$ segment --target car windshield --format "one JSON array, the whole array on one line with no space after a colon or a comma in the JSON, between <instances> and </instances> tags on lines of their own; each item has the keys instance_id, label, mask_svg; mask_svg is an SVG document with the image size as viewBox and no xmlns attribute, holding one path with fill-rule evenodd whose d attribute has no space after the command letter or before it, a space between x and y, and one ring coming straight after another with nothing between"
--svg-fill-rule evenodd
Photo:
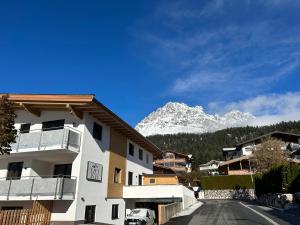
<instances>
[{"instance_id":1,"label":"car windshield","mask_svg":"<svg viewBox=\"0 0 300 225\"><path fill-rule=\"evenodd\" d=\"M145 216L146 215L146 211L145 210L135 209L131 211L129 215L132 216Z\"/></svg>"}]
</instances>

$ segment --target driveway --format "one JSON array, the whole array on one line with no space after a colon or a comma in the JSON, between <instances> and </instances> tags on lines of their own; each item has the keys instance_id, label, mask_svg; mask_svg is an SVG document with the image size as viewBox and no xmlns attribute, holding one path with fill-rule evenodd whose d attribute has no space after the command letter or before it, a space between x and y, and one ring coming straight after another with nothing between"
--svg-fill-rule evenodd
<instances>
[{"instance_id":1,"label":"driveway","mask_svg":"<svg viewBox=\"0 0 300 225\"><path fill-rule=\"evenodd\" d=\"M174 218L166 224L169 225L233 225L285 225L294 224L300 225L300 215L294 215L274 209L262 206L247 202L243 202L232 200L208 200L204 201L204 205L197 210L191 215L187 216Z\"/></svg>"}]
</instances>

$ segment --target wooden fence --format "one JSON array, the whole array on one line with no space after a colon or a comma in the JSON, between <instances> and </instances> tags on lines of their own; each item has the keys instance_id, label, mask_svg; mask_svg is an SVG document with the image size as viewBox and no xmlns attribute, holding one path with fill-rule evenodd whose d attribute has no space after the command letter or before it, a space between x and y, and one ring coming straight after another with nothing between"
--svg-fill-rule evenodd
<instances>
[{"instance_id":1,"label":"wooden fence","mask_svg":"<svg viewBox=\"0 0 300 225\"><path fill-rule=\"evenodd\" d=\"M0 225L50 225L51 214L51 210L52 206L50 202L45 202L35 201L34 200L32 209L28 209L8 210L0 210Z\"/></svg>"}]
</instances>

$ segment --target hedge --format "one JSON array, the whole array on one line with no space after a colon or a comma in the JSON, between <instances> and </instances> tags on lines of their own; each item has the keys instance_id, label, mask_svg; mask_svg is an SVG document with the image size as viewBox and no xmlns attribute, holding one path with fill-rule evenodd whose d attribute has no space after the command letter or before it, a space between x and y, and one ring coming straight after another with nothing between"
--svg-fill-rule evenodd
<instances>
[{"instance_id":1,"label":"hedge","mask_svg":"<svg viewBox=\"0 0 300 225\"><path fill-rule=\"evenodd\" d=\"M295 164L291 164L287 166L280 166L272 169L265 173L261 175L256 175L255 180L255 185L256 195L259 196L263 194L272 193L293 193L300 192L300 166Z\"/></svg>"},{"instance_id":2,"label":"hedge","mask_svg":"<svg viewBox=\"0 0 300 225\"><path fill-rule=\"evenodd\" d=\"M201 177L201 188L204 190L208 190L227 189L235 189L239 188L246 189L251 189L255 188L250 175L232 175L224 176L226 175L222 176L205 176Z\"/></svg>"}]
</instances>

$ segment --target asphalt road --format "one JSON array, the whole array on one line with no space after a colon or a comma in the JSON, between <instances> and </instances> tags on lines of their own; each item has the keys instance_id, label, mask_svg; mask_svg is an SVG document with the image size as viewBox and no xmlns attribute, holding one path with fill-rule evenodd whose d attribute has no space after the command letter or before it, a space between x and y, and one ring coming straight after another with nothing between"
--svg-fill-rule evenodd
<instances>
[{"instance_id":1,"label":"asphalt road","mask_svg":"<svg viewBox=\"0 0 300 225\"><path fill-rule=\"evenodd\" d=\"M300 214L299 217L273 209L266 207L256 205L252 203L235 201L233 200L211 200L207 201L204 201L204 205L197 209L193 214L189 216L174 218L166 224L171 225L235 225L284 225L295 224L300 225Z\"/></svg>"}]
</instances>

